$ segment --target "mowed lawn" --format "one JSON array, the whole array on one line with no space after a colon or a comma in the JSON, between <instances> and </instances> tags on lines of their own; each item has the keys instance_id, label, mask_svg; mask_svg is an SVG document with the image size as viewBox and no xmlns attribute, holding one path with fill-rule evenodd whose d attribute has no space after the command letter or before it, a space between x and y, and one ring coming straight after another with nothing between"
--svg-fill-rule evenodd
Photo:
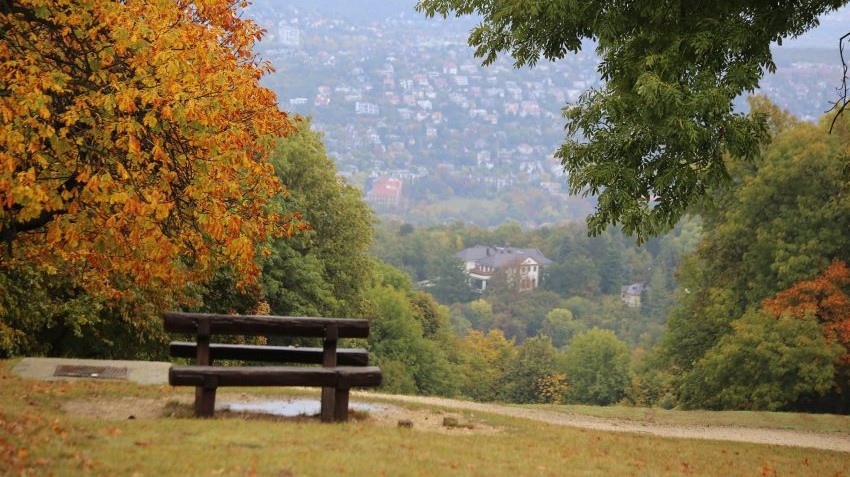
<instances>
[{"instance_id":1,"label":"mowed lawn","mask_svg":"<svg viewBox=\"0 0 850 477\"><path fill-rule=\"evenodd\" d=\"M107 407L109 402L187 402L193 390L102 381L48 382L21 379L11 373L12 361L0 362L0 475L101 475L138 476L249 475L290 476L313 475L487 475L555 475L665 475L850 476L850 454L799 448L697 440L671 439L619 433L596 432L503 417L476 414L471 420L483 428L496 427L496 431L409 429L375 422L370 416L344 424L323 424L311 419L280 420L222 417L204 421L189 417L163 417L151 419L101 419L71 415L64 410L67 402L91 400ZM178 415L186 414L187 405L171 405ZM276 390L251 390L275 394Z\"/></svg>"}]
</instances>

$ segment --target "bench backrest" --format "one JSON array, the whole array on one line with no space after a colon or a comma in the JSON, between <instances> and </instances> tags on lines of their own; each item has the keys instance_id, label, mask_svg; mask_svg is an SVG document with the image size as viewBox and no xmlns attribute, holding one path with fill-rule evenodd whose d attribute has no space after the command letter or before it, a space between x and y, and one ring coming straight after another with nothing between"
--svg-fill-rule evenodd
<instances>
[{"instance_id":1,"label":"bench backrest","mask_svg":"<svg viewBox=\"0 0 850 477\"><path fill-rule=\"evenodd\" d=\"M323 348L309 347L273 346L238 344L210 344L210 361L224 360L255 361L281 363L324 364ZM367 350L359 348L337 348L336 353L338 366L368 366L369 359ZM177 341L169 343L169 356L177 358L197 358L197 344L193 342L182 342Z\"/></svg>"},{"instance_id":2,"label":"bench backrest","mask_svg":"<svg viewBox=\"0 0 850 477\"><path fill-rule=\"evenodd\" d=\"M216 334L231 335L271 335L301 337L317 337L328 338L335 334L334 338L367 338L369 334L369 320L357 319L267 316L261 315L230 315L197 313L165 312L164 317L165 331L210 335Z\"/></svg>"}]
</instances>

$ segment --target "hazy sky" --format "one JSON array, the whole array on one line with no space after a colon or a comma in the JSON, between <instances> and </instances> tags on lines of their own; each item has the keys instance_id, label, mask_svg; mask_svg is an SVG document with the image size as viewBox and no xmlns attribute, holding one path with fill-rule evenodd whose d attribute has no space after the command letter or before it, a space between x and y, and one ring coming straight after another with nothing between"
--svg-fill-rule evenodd
<instances>
[{"instance_id":1,"label":"hazy sky","mask_svg":"<svg viewBox=\"0 0 850 477\"><path fill-rule=\"evenodd\" d=\"M826 16L821 19L821 25L817 28L806 33L799 38L788 41L788 46L793 47L818 48L834 48L837 54L839 38L850 30L850 6L846 6L831 14Z\"/></svg>"}]
</instances>

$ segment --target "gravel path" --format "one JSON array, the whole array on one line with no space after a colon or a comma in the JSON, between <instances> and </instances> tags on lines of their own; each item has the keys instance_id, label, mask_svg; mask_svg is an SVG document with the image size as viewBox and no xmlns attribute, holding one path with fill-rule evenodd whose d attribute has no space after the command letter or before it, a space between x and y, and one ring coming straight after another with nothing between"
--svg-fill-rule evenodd
<instances>
[{"instance_id":1,"label":"gravel path","mask_svg":"<svg viewBox=\"0 0 850 477\"><path fill-rule=\"evenodd\" d=\"M618 419L600 418L546 410L521 408L496 404L482 403L431 397L388 395L370 393L363 395L390 399L395 401L431 405L521 418L559 425L603 431L636 433L664 437L729 441L823 449L850 453L850 434L828 433L774 429L761 429L719 426L682 426L640 422Z\"/></svg>"}]
</instances>

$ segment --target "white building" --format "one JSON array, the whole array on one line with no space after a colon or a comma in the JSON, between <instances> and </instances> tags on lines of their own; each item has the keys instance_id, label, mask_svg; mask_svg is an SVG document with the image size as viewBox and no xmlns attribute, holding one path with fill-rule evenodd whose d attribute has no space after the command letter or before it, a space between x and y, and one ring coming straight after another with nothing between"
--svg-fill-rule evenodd
<instances>
[{"instance_id":1,"label":"white building","mask_svg":"<svg viewBox=\"0 0 850 477\"><path fill-rule=\"evenodd\" d=\"M464 261L466 273L468 274L470 285L478 291L484 291L494 274L499 270L505 270L509 282L517 283L519 290L529 290L539 287L543 267L554 262L545 257L539 249L530 249L476 245L475 247L465 249L457 253L457 257Z\"/></svg>"}]
</instances>

